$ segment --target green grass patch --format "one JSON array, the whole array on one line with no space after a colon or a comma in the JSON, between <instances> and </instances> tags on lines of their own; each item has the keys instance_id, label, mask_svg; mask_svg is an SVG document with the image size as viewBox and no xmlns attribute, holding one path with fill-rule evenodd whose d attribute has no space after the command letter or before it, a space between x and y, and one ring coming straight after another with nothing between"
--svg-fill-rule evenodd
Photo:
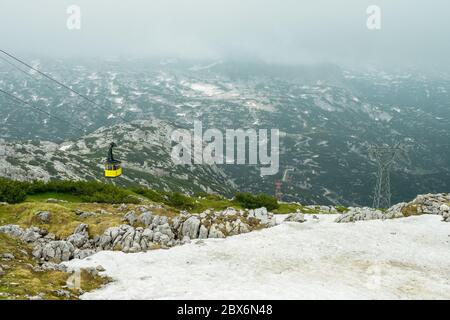
<instances>
[{"instance_id":1,"label":"green grass patch","mask_svg":"<svg viewBox=\"0 0 450 320\"><path fill-rule=\"evenodd\" d=\"M419 215L422 214L418 212L422 212L421 211L420 205L416 204L411 204L407 206L406 206L401 210L402 214L406 217Z\"/></svg>"},{"instance_id":2,"label":"green grass patch","mask_svg":"<svg viewBox=\"0 0 450 320\"><path fill-rule=\"evenodd\" d=\"M17 203L24 201L27 195L27 184L23 182L16 181L0 178L0 202Z\"/></svg>"},{"instance_id":3,"label":"green grass patch","mask_svg":"<svg viewBox=\"0 0 450 320\"><path fill-rule=\"evenodd\" d=\"M114 204L84 203L69 202L65 203L25 202L20 204L8 205L0 205L0 225L15 224L25 229L31 226L35 226L46 229L49 232L55 234L58 238L62 239L72 234L75 229L79 224L84 223L89 225L89 233L91 237L102 234L107 228L118 226L124 223L122 220L125 212L133 210L139 215L136 204L127 204L128 208L124 211L119 210L119 206ZM174 217L177 213L175 210L165 207L160 209L155 208L151 211L158 215L164 215L170 217ZM35 214L41 211L47 211L51 213L51 218L49 223L45 224L40 221ZM92 216L82 217L75 212L78 210L94 213Z\"/></svg>"},{"instance_id":4,"label":"green grass patch","mask_svg":"<svg viewBox=\"0 0 450 320\"><path fill-rule=\"evenodd\" d=\"M192 210L193 213L200 213L206 210L211 209L218 211L228 209L226 208L232 207L239 210L244 208L240 204L233 201L217 195L204 195L196 198L195 200L195 204Z\"/></svg>"},{"instance_id":5,"label":"green grass patch","mask_svg":"<svg viewBox=\"0 0 450 320\"><path fill-rule=\"evenodd\" d=\"M122 224L123 213L115 213L115 208L109 205L71 203L63 204L59 204L36 202L24 202L26 203L4 206L0 206L0 225L11 224L16 224L23 228L27 228L33 226L43 228L54 234L61 239L71 235L77 226L82 223L89 224L89 232L91 236L100 235L108 228ZM75 209L79 209L85 211L94 212L103 209L111 214L99 214L95 216L83 218L76 214ZM51 213L51 218L49 224L44 224L38 219L36 215L39 211L47 211Z\"/></svg>"},{"instance_id":6,"label":"green grass patch","mask_svg":"<svg viewBox=\"0 0 450 320\"><path fill-rule=\"evenodd\" d=\"M81 196L79 196L71 194L55 192L44 192L46 193L41 193L37 194L29 195L26 197L25 201L30 202L45 202L49 199L55 199L69 202L78 203L83 202Z\"/></svg>"},{"instance_id":7,"label":"green grass patch","mask_svg":"<svg viewBox=\"0 0 450 320\"><path fill-rule=\"evenodd\" d=\"M279 205L276 198L265 194L253 195L249 193L237 193L235 196L234 201L240 205L245 208L254 209L264 207L268 210L272 211L279 208Z\"/></svg>"},{"instance_id":8,"label":"green grass patch","mask_svg":"<svg viewBox=\"0 0 450 320\"><path fill-rule=\"evenodd\" d=\"M198 193L194 197L177 192L156 191L148 188L138 187L123 188L112 184L108 184L95 181L61 181L57 180L48 182L37 181L31 182L21 182L4 179L0 179L0 202L6 202L11 204L27 202L45 202L51 198L66 201L70 203L77 203L136 204L150 202L161 204L175 211L187 210L193 213L199 213L208 209L221 210L231 207L238 209L254 209L264 207L268 210L278 214L289 213L304 209L308 213L318 213L318 211L307 209L297 204L279 204L276 198L265 194L254 195L249 193L237 193L232 200L216 194Z\"/></svg>"},{"instance_id":9,"label":"green grass patch","mask_svg":"<svg viewBox=\"0 0 450 320\"><path fill-rule=\"evenodd\" d=\"M304 208L301 205L293 203L280 203L278 208L274 210L273 211L274 214L285 214L294 213L298 211L296 210L300 210L300 211Z\"/></svg>"},{"instance_id":10,"label":"green grass patch","mask_svg":"<svg viewBox=\"0 0 450 320\"><path fill-rule=\"evenodd\" d=\"M39 201L44 199L49 194L56 194L60 199L62 194L67 195L66 198L75 201L106 203L110 203L114 204L121 203L139 203L138 199L132 191L111 184L107 184L95 181L70 181L66 180L62 181L57 180L48 182L39 181L29 182L21 182L5 179L0 179L0 202L19 203L29 199Z\"/></svg>"},{"instance_id":11,"label":"green grass patch","mask_svg":"<svg viewBox=\"0 0 450 320\"><path fill-rule=\"evenodd\" d=\"M349 211L350 210L346 207L338 205L338 206L335 207L338 212L341 213L345 213Z\"/></svg>"}]
</instances>

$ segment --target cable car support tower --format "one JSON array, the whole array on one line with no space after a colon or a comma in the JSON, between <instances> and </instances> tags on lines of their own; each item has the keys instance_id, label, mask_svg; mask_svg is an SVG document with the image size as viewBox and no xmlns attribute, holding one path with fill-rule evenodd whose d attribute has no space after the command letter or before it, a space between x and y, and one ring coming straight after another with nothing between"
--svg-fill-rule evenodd
<instances>
[{"instance_id":1,"label":"cable car support tower","mask_svg":"<svg viewBox=\"0 0 450 320\"><path fill-rule=\"evenodd\" d=\"M375 161L377 165L376 183L373 200L373 208L389 208L391 205L391 196L390 173L391 168L394 162L402 150L400 144L396 144L395 146L371 146L369 149L369 153Z\"/></svg>"}]
</instances>

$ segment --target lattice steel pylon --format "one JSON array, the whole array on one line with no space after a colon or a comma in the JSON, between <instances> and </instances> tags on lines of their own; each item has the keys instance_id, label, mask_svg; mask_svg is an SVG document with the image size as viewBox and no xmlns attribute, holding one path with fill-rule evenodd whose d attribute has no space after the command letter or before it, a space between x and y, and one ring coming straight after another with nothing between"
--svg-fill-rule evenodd
<instances>
[{"instance_id":1,"label":"lattice steel pylon","mask_svg":"<svg viewBox=\"0 0 450 320\"><path fill-rule=\"evenodd\" d=\"M369 154L373 157L377 164L377 168L376 183L373 200L373 208L389 208L391 205L391 197L390 174L390 170L396 158L402 150L399 143L394 146L371 146L369 149Z\"/></svg>"}]
</instances>

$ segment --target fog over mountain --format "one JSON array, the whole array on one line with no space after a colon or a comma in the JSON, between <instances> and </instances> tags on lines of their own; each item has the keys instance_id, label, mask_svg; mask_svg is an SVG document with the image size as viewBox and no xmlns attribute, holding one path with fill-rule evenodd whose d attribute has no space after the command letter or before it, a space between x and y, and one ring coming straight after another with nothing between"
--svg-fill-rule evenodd
<instances>
[{"instance_id":1,"label":"fog over mountain","mask_svg":"<svg viewBox=\"0 0 450 320\"><path fill-rule=\"evenodd\" d=\"M450 26L448 18L450 3L444 0L425 1L415 0L379 1L355 0L340 1L256 0L151 0L108 1L104 0L44 0L38 1L16 0L3 0L0 4L0 34L3 48L22 53L56 56L132 56L137 57L164 56L193 59L215 59L219 58L248 59L258 59L271 63L296 64L329 62L340 64L363 65L368 64L430 68L440 70L450 63L450 44L446 39ZM369 5L378 5L381 9L381 30L370 30L366 27L367 15L366 10ZM81 10L81 30L68 30L66 26L68 15L66 11L69 5L78 5Z\"/></svg>"},{"instance_id":2,"label":"fog over mountain","mask_svg":"<svg viewBox=\"0 0 450 320\"><path fill-rule=\"evenodd\" d=\"M246 0L170 0L88 1L44 0L40 1L2 0L0 7L0 26L1 48L18 56L94 101L96 106L25 68L18 70L9 65L17 60L0 61L0 89L48 112L33 112L0 93L0 142L7 150L6 156L0 157L0 176L16 179L103 179L102 162L110 132L121 133L112 136L120 146L118 154L127 166L123 176L115 181L123 185L141 184L168 191L195 192L199 190L232 196L235 191L274 194L277 183L283 181L280 199L313 204L371 205L376 181L377 163L367 150L373 145L402 143L406 148L392 167L392 199L397 202L410 200L420 193L447 191L450 186L450 156L449 147L450 45L447 39L450 23L447 18L450 7L448 1L381 1L352 0L342 1ZM225 130L230 128L279 129L282 134L280 145L280 170L275 176L261 177L259 168L250 166L174 167L169 159L170 149L159 143L159 135L174 128L190 128L200 119L206 128ZM380 30L368 29L368 8L375 5L381 9ZM80 8L80 30L69 30L67 23L73 4ZM123 121L151 121L146 135L125 126ZM86 131L82 133L67 126L68 121Z\"/></svg>"}]
</instances>

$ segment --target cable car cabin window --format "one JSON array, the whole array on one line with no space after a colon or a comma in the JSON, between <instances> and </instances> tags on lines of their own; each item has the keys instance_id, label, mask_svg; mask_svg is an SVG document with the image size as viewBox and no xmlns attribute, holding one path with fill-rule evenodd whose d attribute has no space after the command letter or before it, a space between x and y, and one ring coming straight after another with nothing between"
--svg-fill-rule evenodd
<instances>
[{"instance_id":1,"label":"cable car cabin window","mask_svg":"<svg viewBox=\"0 0 450 320\"><path fill-rule=\"evenodd\" d=\"M121 167L121 165L119 164L106 164L105 167L106 170L119 170Z\"/></svg>"}]
</instances>

